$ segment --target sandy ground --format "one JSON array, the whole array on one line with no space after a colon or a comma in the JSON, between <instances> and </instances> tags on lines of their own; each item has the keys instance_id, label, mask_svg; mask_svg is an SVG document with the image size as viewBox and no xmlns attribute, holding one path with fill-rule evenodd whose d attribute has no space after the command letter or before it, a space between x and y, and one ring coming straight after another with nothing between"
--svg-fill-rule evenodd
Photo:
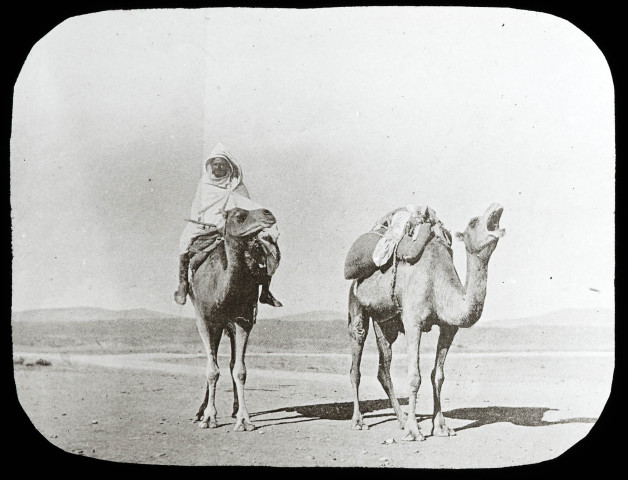
<instances>
[{"instance_id":1,"label":"sandy ground","mask_svg":"<svg viewBox=\"0 0 628 480\"><path fill-rule=\"evenodd\" d=\"M232 391L226 355L219 360L222 373L217 390L218 429L200 429L192 420L202 399L204 363L202 356L173 354L86 355L14 352L14 357L22 356L27 363L14 365L18 400L37 429L48 441L67 452L117 462L178 465L228 465L449 468L499 467L534 463L555 458L586 436L600 415L610 391L614 361L612 353L485 354L449 354L443 391L443 409L449 425L458 431L455 437L446 438L428 437L424 442L406 442L375 375L377 362L372 354L364 358L361 394L365 419L371 428L367 431L353 431L350 426L352 396L348 372L348 355L313 356L301 355L253 355L248 357L247 404L257 430L250 432L234 432L231 414ZM423 380L417 409L423 434L429 435L432 399L429 373L433 356L422 362ZM394 358L393 377L402 405L407 405L403 359ZM51 365L26 365L40 357L50 361Z\"/></svg>"}]
</instances>

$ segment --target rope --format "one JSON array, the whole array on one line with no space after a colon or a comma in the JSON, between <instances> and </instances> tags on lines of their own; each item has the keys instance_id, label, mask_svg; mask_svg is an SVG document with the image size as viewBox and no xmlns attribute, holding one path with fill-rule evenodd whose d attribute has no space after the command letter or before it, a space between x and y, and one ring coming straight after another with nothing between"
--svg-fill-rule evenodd
<instances>
[{"instance_id":1,"label":"rope","mask_svg":"<svg viewBox=\"0 0 628 480\"><path fill-rule=\"evenodd\" d=\"M397 243L394 248L393 253L392 277L390 289L390 296L399 313L402 310L397 298L395 295L395 291L397 270L398 262L397 255L397 251L399 243Z\"/></svg>"}]
</instances>

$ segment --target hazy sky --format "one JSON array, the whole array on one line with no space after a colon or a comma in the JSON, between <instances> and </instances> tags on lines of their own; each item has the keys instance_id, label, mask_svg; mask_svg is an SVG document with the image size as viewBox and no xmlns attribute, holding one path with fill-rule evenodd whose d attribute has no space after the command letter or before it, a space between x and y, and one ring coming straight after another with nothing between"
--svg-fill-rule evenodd
<instances>
[{"instance_id":1,"label":"hazy sky","mask_svg":"<svg viewBox=\"0 0 628 480\"><path fill-rule=\"evenodd\" d=\"M219 141L240 161L251 197L274 212L279 221L282 263L273 280L273 293L286 305L282 309L260 306L260 317L329 309L345 312L349 282L343 279L343 259L353 240L389 210L408 203L429 204L452 231L460 230L495 201L505 206L501 224L507 232L491 259L484 321L521 317L563 308L614 307L614 93L610 71L602 53L586 35L569 22L547 14L496 8L369 7L313 10L175 9L101 12L67 19L34 45L15 84L11 156L11 195L13 238L13 309L79 306L145 308L192 316L192 306L177 307L171 298L177 285L178 241L195 192L202 160ZM462 278L466 263L463 244L454 245L454 256Z\"/></svg>"}]
</instances>

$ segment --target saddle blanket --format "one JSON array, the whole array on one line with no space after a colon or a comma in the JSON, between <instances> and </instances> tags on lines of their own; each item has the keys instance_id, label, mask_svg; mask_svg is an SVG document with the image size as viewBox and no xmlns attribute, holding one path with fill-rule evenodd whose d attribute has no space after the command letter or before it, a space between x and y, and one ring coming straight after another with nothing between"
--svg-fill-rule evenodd
<instances>
[{"instance_id":1,"label":"saddle blanket","mask_svg":"<svg viewBox=\"0 0 628 480\"><path fill-rule=\"evenodd\" d=\"M266 276L272 276L277 269L280 261L280 252L278 247L271 236L263 233L259 236L249 241L244 252L244 261L253 276L260 279ZM194 272L205 262L211 253L223 243L224 239L219 230L211 230L192 239L191 243L188 249L190 257L190 269Z\"/></svg>"}]
</instances>

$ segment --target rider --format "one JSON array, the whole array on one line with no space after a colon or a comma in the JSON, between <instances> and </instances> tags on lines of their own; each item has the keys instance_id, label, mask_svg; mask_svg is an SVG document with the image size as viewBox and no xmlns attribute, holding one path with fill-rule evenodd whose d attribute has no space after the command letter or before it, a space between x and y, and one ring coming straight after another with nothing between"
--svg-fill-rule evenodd
<instances>
[{"instance_id":1,"label":"rider","mask_svg":"<svg viewBox=\"0 0 628 480\"><path fill-rule=\"evenodd\" d=\"M175 302L181 305L185 304L189 287L188 272L190 258L189 249L192 239L208 231L204 224L214 224L219 230L224 224L223 211L236 207L251 210L262 208L259 204L251 200L247 189L243 182L242 169L233 156L228 153L222 144L218 143L214 148L207 159L203 161L202 173L191 209L191 219L201 223L188 222L181 236L179 246L179 286L174 295ZM260 281L263 288L258 301L276 307L283 306L269 291L271 275L268 275ZM273 225L260 233L259 237L275 243L279 234L277 227Z\"/></svg>"}]
</instances>

